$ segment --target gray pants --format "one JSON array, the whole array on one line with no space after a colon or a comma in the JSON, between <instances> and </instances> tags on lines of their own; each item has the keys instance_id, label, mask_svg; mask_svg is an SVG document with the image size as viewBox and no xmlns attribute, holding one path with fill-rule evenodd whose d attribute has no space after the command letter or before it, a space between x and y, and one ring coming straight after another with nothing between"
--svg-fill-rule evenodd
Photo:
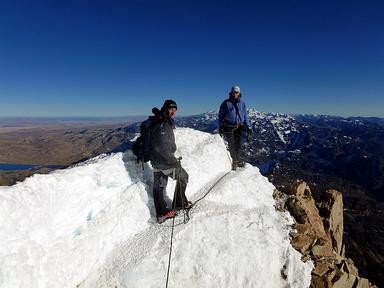
<instances>
[{"instance_id":1,"label":"gray pants","mask_svg":"<svg viewBox=\"0 0 384 288\"><path fill-rule=\"evenodd\" d=\"M156 212L157 216L163 215L167 213L170 209L167 208L166 202L164 198L169 177L177 181L172 204L172 209L182 208L184 204L188 201L185 195L185 191L187 186L189 176L187 172L181 167L177 168L174 168L163 170L154 169L154 174L153 195Z\"/></svg>"}]
</instances>

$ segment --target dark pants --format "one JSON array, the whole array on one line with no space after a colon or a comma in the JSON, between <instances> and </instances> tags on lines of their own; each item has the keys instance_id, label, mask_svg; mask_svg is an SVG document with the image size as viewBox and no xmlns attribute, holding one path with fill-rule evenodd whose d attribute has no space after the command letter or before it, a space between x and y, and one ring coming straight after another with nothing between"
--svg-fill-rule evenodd
<instances>
[{"instance_id":1,"label":"dark pants","mask_svg":"<svg viewBox=\"0 0 384 288\"><path fill-rule=\"evenodd\" d=\"M168 182L168 177L171 177L172 179L177 180L174 195L172 206L173 209L181 207L188 201L185 195L185 191L187 186L189 176L187 172L181 167L179 168L171 169L164 171L154 172L153 196L155 205L156 211L157 216L163 215L169 211L164 197L166 191L166 187Z\"/></svg>"},{"instance_id":2,"label":"dark pants","mask_svg":"<svg viewBox=\"0 0 384 288\"><path fill-rule=\"evenodd\" d=\"M240 161L240 151L242 143L241 142L243 128L244 127L240 126L239 127L234 129L232 128L224 129L223 134L227 143L228 147L228 149L232 158L233 162L238 161Z\"/></svg>"}]
</instances>

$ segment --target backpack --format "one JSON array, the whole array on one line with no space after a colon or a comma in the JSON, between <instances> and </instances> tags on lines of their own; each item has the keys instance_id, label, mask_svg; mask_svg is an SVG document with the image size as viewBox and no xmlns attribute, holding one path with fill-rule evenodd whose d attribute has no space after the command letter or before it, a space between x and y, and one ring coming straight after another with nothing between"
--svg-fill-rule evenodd
<instances>
[{"instance_id":1,"label":"backpack","mask_svg":"<svg viewBox=\"0 0 384 288\"><path fill-rule=\"evenodd\" d=\"M151 160L151 154L152 150L151 141L151 129L156 122L153 118L152 119L151 117L141 123L140 128L140 134L141 134L136 140L132 147L133 154L135 155L137 159L136 160L138 164L140 162L145 163Z\"/></svg>"}]
</instances>

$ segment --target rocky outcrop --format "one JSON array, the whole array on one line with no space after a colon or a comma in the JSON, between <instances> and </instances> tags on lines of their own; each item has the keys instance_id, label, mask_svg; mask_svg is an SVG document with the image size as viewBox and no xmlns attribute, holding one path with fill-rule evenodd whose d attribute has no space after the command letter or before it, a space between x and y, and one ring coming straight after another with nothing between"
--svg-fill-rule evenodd
<instances>
[{"instance_id":1,"label":"rocky outcrop","mask_svg":"<svg viewBox=\"0 0 384 288\"><path fill-rule=\"evenodd\" d=\"M343 234L344 228L343 207L343 203L342 194L335 190L326 190L322 195L319 205L319 213L323 220L324 225L327 235L332 241L332 245L336 253L344 257L343 252Z\"/></svg>"},{"instance_id":2,"label":"rocky outcrop","mask_svg":"<svg viewBox=\"0 0 384 288\"><path fill-rule=\"evenodd\" d=\"M274 195L277 200L279 210L284 209L288 210L297 222L293 226L292 240L291 241L294 248L302 253L304 261L312 260L314 263L314 268L312 272L312 278L311 287L316 288L367 288L376 286L369 283L368 279L359 277L358 270L351 259L345 257L345 247L343 241L344 224L343 215L343 203L342 194L335 190L328 190L323 193L318 204L313 198L309 186L304 182L296 181L289 191L288 195L276 190Z\"/></svg>"}]
</instances>

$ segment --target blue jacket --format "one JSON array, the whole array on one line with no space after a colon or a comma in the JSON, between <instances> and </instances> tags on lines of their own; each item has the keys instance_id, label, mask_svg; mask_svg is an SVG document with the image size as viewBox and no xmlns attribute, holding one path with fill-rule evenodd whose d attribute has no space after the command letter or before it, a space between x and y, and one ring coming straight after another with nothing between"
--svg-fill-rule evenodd
<instances>
[{"instance_id":1,"label":"blue jacket","mask_svg":"<svg viewBox=\"0 0 384 288\"><path fill-rule=\"evenodd\" d=\"M229 127L233 127L237 125L242 125L248 127L250 127L245 103L241 99L241 94L236 101L230 97L228 99L224 100L220 107L219 114L219 126Z\"/></svg>"}]
</instances>

